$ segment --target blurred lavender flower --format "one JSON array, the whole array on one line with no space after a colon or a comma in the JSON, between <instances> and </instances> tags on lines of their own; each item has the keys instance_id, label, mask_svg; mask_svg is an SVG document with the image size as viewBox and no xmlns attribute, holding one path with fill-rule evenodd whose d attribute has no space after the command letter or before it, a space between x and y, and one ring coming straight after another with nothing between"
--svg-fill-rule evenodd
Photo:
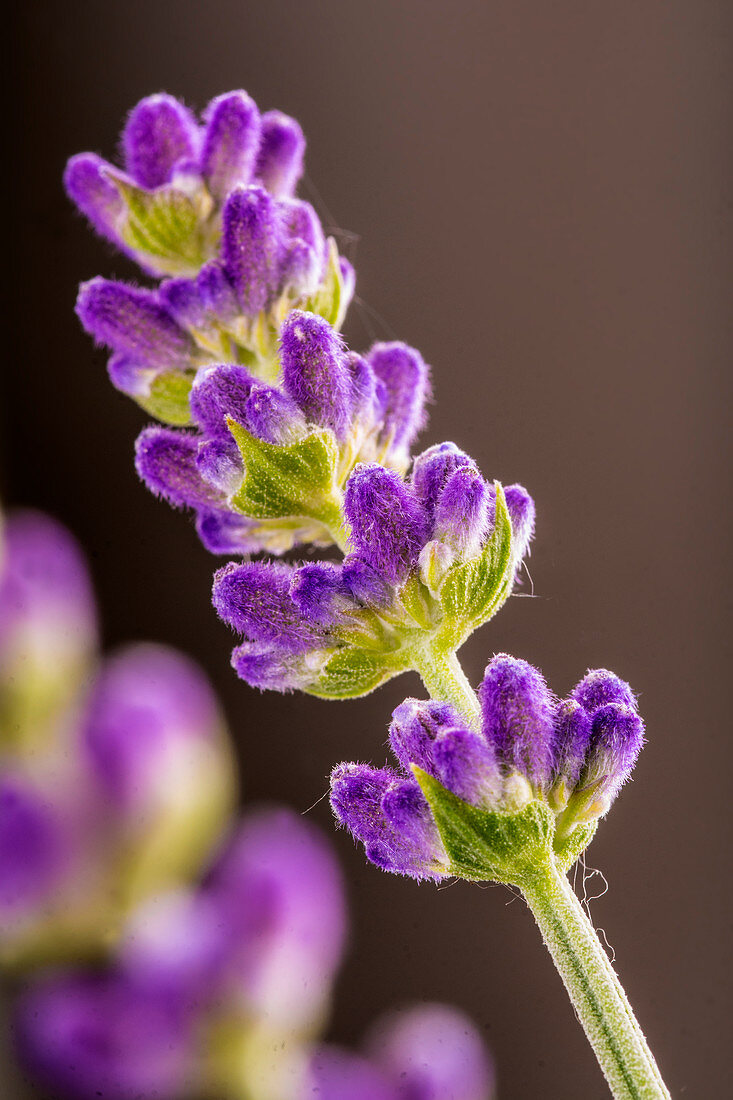
<instances>
[{"instance_id":1,"label":"blurred lavender flower","mask_svg":"<svg viewBox=\"0 0 733 1100\"><path fill-rule=\"evenodd\" d=\"M216 553L283 552L296 543L327 544L345 540L342 509L344 484L358 462L378 462L402 472L409 462L409 448L424 420L424 407L429 391L428 369L418 352L400 343L376 345L364 358L347 352L335 329L316 314L293 309L282 324L280 354L281 383L276 386L265 384L243 365L218 365L199 372L190 394L190 409L198 433L190 434L157 425L144 430L137 442L137 471L149 487L174 505L194 508L199 534L207 548Z\"/></svg>"},{"instance_id":2,"label":"blurred lavender flower","mask_svg":"<svg viewBox=\"0 0 733 1100\"><path fill-rule=\"evenodd\" d=\"M316 1051L311 1061L313 1089L321 1100L437 1100L490 1100L494 1095L494 1072L490 1056L473 1024L458 1011L440 1004L425 1004L390 1014L373 1027L362 1057L332 1046L325 1046Z\"/></svg>"},{"instance_id":3,"label":"blurred lavender flower","mask_svg":"<svg viewBox=\"0 0 733 1100\"><path fill-rule=\"evenodd\" d=\"M347 762L336 767L331 777L331 801L336 818L363 844L368 859L384 869L418 878L439 878L449 875L512 881L512 860L528 845L527 834L519 829L514 837L499 833L526 809L530 817L538 804L558 863L573 862L590 840L598 818L607 812L621 786L629 777L643 743L643 725L628 685L606 670L590 671L566 700L556 702L540 673L526 662L500 653L489 662L480 691L481 729L469 729L464 717L446 703L409 699L394 711L389 741L400 766L397 770ZM471 828L493 851L492 873L480 873L477 854L465 838ZM464 816L466 835L458 837Z\"/></svg>"},{"instance_id":4,"label":"blurred lavender flower","mask_svg":"<svg viewBox=\"0 0 733 1100\"><path fill-rule=\"evenodd\" d=\"M426 645L441 651L454 651L471 631L494 614L510 593L518 566L528 549L535 507L525 490L515 485L505 491L484 481L473 462L449 443L417 457L409 485L395 472L375 464L357 466L346 485L344 503L352 552L339 564L320 562L296 566L255 562L230 563L216 574L212 599L220 616L246 639L233 653L233 667L253 686L286 691L296 688L329 698L361 695L403 670L420 667Z\"/></svg>"},{"instance_id":5,"label":"blurred lavender flower","mask_svg":"<svg viewBox=\"0 0 733 1100\"><path fill-rule=\"evenodd\" d=\"M343 891L336 863L317 831L286 810L268 810L248 816L217 859L201 885L195 889L156 896L134 913L123 933L117 962L96 977L71 972L39 980L21 1001L17 1016L18 1047L24 1062L40 1080L78 1100L100 1094L117 1099L188 1095L197 1089L221 1096L298 1097L307 1041L321 1025L342 950L345 927Z\"/></svg>"},{"instance_id":6,"label":"blurred lavender flower","mask_svg":"<svg viewBox=\"0 0 733 1100\"><path fill-rule=\"evenodd\" d=\"M40 514L20 513L9 516L0 592L0 707L3 736L0 751L0 959L13 965L97 949L114 931L125 912L139 897L195 873L219 836L230 809L234 785L232 761L222 719L210 687L197 667L177 652L160 646L129 646L94 670L95 612L90 582L80 553L67 531Z\"/></svg>"}]
</instances>

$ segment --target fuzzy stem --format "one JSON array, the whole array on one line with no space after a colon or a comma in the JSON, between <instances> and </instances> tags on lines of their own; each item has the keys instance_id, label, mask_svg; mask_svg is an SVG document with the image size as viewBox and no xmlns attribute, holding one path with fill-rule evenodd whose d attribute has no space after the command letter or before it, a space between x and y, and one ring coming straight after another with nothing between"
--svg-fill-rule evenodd
<instances>
[{"instance_id":1,"label":"fuzzy stem","mask_svg":"<svg viewBox=\"0 0 733 1100\"><path fill-rule=\"evenodd\" d=\"M669 1100L669 1094L620 983L594 929L565 876L554 866L548 865L531 872L520 885L567 990L576 1012L616 1100Z\"/></svg>"},{"instance_id":2,"label":"fuzzy stem","mask_svg":"<svg viewBox=\"0 0 733 1100\"><path fill-rule=\"evenodd\" d=\"M420 676L431 698L451 703L463 716L472 728L477 729L480 724L480 709L478 699L465 674L455 653L439 653L430 648L426 647L415 654L413 666Z\"/></svg>"}]
</instances>

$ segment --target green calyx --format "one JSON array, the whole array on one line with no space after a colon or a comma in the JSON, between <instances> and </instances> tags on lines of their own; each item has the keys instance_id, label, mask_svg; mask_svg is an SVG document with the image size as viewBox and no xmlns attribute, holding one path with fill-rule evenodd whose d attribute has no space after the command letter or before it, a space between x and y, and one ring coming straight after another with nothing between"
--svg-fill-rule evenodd
<instances>
[{"instance_id":1,"label":"green calyx","mask_svg":"<svg viewBox=\"0 0 733 1100\"><path fill-rule=\"evenodd\" d=\"M124 219L119 229L123 241L140 256L143 263L147 258L161 274L193 277L215 252L220 232L219 220L213 199L202 183L188 191L172 185L149 191L108 170L108 178L116 187L124 203Z\"/></svg>"},{"instance_id":2,"label":"green calyx","mask_svg":"<svg viewBox=\"0 0 733 1100\"><path fill-rule=\"evenodd\" d=\"M566 873L591 841L596 828L596 822L578 826L566 836L559 838L555 826L555 814L543 799L533 798L517 811L486 810L469 804L442 786L440 782L413 764L412 770L429 805L448 857L445 873L473 881L493 881L520 887L542 867L553 866L562 873Z\"/></svg>"}]
</instances>

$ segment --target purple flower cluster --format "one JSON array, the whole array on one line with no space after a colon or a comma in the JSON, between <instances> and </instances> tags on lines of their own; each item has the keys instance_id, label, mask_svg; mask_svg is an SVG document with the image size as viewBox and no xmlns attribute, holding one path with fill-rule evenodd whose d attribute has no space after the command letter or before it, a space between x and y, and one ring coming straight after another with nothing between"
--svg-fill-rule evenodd
<instances>
[{"instance_id":1,"label":"purple flower cluster","mask_svg":"<svg viewBox=\"0 0 733 1100\"><path fill-rule=\"evenodd\" d=\"M69 971L40 977L21 999L16 1016L17 1043L25 1065L57 1095L82 1100L103 1094L115 1100L190 1095L193 1089L224 1095L260 1094L258 1087L273 1074L272 1049L283 1050L276 1062L277 1076L299 1073L306 1054L303 1044L321 1026L344 943L345 915L342 886L335 862L319 833L290 811L268 810L247 815L197 888L158 894L134 912L122 932L116 959L100 972ZM215 1036L226 1033L230 1045L222 1066Z\"/></svg>"},{"instance_id":2,"label":"purple flower cluster","mask_svg":"<svg viewBox=\"0 0 733 1100\"><path fill-rule=\"evenodd\" d=\"M397 673L413 666L415 648L439 636L448 622L453 644L461 640L453 630L466 632L496 610L492 603L497 582L492 579L485 606L480 601L481 578L470 593L473 604L462 621L455 605L440 598L452 569L474 568L496 533L496 489L482 478L474 463L452 444L442 444L416 458L410 483L378 464L358 465L346 485L344 504L352 550L341 563L313 562L301 565L256 562L230 563L216 574L212 599L221 618L246 639L233 653L232 663L239 675L255 687L286 691L296 688L327 697L363 694ZM506 599L518 565L527 549L533 526L533 503L524 489L512 485L503 496L511 545L500 581Z\"/></svg>"},{"instance_id":3,"label":"purple flower cluster","mask_svg":"<svg viewBox=\"0 0 733 1100\"><path fill-rule=\"evenodd\" d=\"M159 94L144 98L131 111L122 134L123 169L118 169L91 152L73 156L67 166L64 183L68 194L96 231L155 275L196 273L196 268L216 254L223 207L232 190L256 185L277 200L291 198L302 173L305 142L299 123L275 110L261 115L252 99L242 90L215 97L204 110L202 125L183 103L169 95ZM145 215L158 209L159 221L147 226ZM162 214L168 212L168 225Z\"/></svg>"},{"instance_id":4,"label":"purple flower cluster","mask_svg":"<svg viewBox=\"0 0 733 1100\"><path fill-rule=\"evenodd\" d=\"M340 511L343 485L357 462L378 460L397 469L406 468L410 447L424 420L424 404L429 391L428 370L419 353L403 344L376 344L365 358L348 352L333 327L314 313L292 310L283 323L280 336L280 385L271 385L256 378L244 365L218 365L199 373L189 396L195 434L160 426L149 426L138 439L136 454L137 471L150 489L176 506L188 506L196 512L198 535L213 553L283 552L296 543L331 543L342 523Z\"/></svg>"},{"instance_id":5,"label":"purple flower cluster","mask_svg":"<svg viewBox=\"0 0 733 1100\"><path fill-rule=\"evenodd\" d=\"M44 516L20 512L7 522L6 554L0 589L0 723L3 727L0 772L0 949L3 959L17 961L63 953L71 943L83 950L95 950L128 905L163 883L180 881L196 870L218 836L229 811L233 791L231 759L220 713L208 683L194 664L173 650L153 645L128 646L93 669L94 612L90 586L82 557L68 533Z\"/></svg>"},{"instance_id":6,"label":"purple flower cluster","mask_svg":"<svg viewBox=\"0 0 733 1100\"><path fill-rule=\"evenodd\" d=\"M389 743L398 761L399 769L347 763L337 766L331 777L331 801L336 817L364 846L368 859L384 869L418 878L440 878L453 873L443 838L419 781L419 772L426 773L463 802L482 810L511 814L522 810L531 800L542 800L554 813L559 838L605 813L631 772L643 743L643 727L630 686L606 670L589 671L564 701L555 700L539 671L524 661L502 654L489 662L480 689L481 729L470 729L454 708L444 702L408 700L394 711Z\"/></svg>"}]
</instances>

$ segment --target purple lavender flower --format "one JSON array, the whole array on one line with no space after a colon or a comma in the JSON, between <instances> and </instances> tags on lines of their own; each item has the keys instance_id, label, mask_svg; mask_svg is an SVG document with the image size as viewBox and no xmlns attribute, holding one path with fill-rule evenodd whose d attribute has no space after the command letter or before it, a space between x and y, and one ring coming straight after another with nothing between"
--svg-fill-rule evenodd
<instances>
[{"instance_id":1,"label":"purple lavender flower","mask_svg":"<svg viewBox=\"0 0 733 1100\"><path fill-rule=\"evenodd\" d=\"M325 1045L316 1049L310 1060L307 1091L322 1100L343 1100L347 1097L351 1100L399 1100L400 1095L393 1080L367 1058L333 1045Z\"/></svg>"},{"instance_id":2,"label":"purple lavender flower","mask_svg":"<svg viewBox=\"0 0 733 1100\"><path fill-rule=\"evenodd\" d=\"M396 473L376 464L358 466L347 483L343 509L351 528L351 545L354 552L390 584L397 584L405 579L411 568L415 567L420 551L427 540L427 517L419 501Z\"/></svg>"},{"instance_id":3,"label":"purple lavender flower","mask_svg":"<svg viewBox=\"0 0 733 1100\"><path fill-rule=\"evenodd\" d=\"M475 813L506 815L520 813L531 801L543 803L546 813L554 815L562 859L568 857L567 839L578 826L592 824L609 806L632 769L643 742L643 726L635 710L620 702L603 702L605 692L630 690L608 672L592 672L574 689L571 698L557 703L539 672L525 662L500 653L489 662L479 693L482 731L473 730L453 706L443 702L408 699L394 711L389 742L400 767L376 769L364 764L340 764L331 775L331 802L336 817L364 847L368 859L384 869L416 877L438 878L454 873L480 878L464 855L456 862L466 836L477 828ZM587 843L592 833L576 833L576 841ZM500 842L500 861L504 859L506 838ZM589 700L587 712L576 699ZM432 799L443 799L438 811ZM582 847L569 853L576 859ZM465 812L468 824L460 824Z\"/></svg>"},{"instance_id":4,"label":"purple lavender flower","mask_svg":"<svg viewBox=\"0 0 733 1100\"><path fill-rule=\"evenodd\" d=\"M194 275L203 262L216 256L223 205L234 188L260 184L279 200L291 198L303 170L304 139L298 123L277 111L260 116L256 106L244 91L235 91L218 96L204 109L202 125L181 102L164 93L145 98L130 113L122 137L125 170L120 170L91 153L78 154L68 162L64 182L70 198L91 223L94 229L133 257L150 273Z\"/></svg>"}]
</instances>

